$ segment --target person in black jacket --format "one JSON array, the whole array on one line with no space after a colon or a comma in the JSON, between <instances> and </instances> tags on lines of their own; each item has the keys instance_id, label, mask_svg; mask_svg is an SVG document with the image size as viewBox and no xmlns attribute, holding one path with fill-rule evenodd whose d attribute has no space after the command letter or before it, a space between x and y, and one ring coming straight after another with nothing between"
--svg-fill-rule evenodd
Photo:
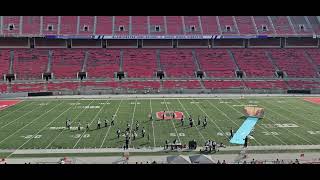
<instances>
[{"instance_id":1,"label":"person in black jacket","mask_svg":"<svg viewBox=\"0 0 320 180\"><path fill-rule=\"evenodd\" d=\"M246 136L244 140L245 141L244 143L244 147L245 149L248 145L248 136Z\"/></svg>"},{"instance_id":2,"label":"person in black jacket","mask_svg":"<svg viewBox=\"0 0 320 180\"><path fill-rule=\"evenodd\" d=\"M231 127L230 132L230 139L234 138L233 137L233 129Z\"/></svg>"}]
</instances>

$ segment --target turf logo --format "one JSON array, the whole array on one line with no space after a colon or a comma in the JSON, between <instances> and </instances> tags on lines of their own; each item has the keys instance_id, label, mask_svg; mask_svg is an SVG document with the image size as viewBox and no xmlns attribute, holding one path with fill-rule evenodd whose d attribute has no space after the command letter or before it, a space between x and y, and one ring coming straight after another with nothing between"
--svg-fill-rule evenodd
<instances>
[{"instance_id":1,"label":"turf logo","mask_svg":"<svg viewBox=\"0 0 320 180\"><path fill-rule=\"evenodd\" d=\"M176 119L179 120L182 118L183 114L183 112L177 111L159 111L161 112L156 112L156 115L157 119L166 120Z\"/></svg>"}]
</instances>

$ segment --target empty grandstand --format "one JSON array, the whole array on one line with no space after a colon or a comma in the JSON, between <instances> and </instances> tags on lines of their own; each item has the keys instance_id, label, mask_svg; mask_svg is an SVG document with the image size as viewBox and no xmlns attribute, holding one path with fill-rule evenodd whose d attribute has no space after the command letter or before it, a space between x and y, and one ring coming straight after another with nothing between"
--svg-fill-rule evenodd
<instances>
[{"instance_id":1,"label":"empty grandstand","mask_svg":"<svg viewBox=\"0 0 320 180\"><path fill-rule=\"evenodd\" d=\"M254 132L256 136L252 138L253 150L283 150L282 147L319 145L319 131L315 126L320 126L318 111L319 98L303 99L299 96L317 96L320 92L320 16L0 16L0 122L0 151L8 157L21 155L18 150L26 152L30 149L45 154L45 149L57 154L68 148L67 153L98 153L122 149L124 142L118 139L132 135L124 134L124 127L131 133L134 123L141 124L137 141L127 140L124 149L129 147L139 153L163 153L162 144L168 139L185 143L180 145L182 150L191 137L202 143L212 136L222 142L220 148L225 144L233 146L229 141L229 128L240 128L239 122L244 116L242 111L245 106L259 106L267 112L263 123L258 123ZM184 128L178 120L192 116L199 119L194 129L192 122L189 128ZM64 121L69 118L79 125L68 126L68 131L64 126ZM227 147L224 151L239 151L239 147ZM95 123L98 119L97 130L89 131ZM114 119L118 120L116 126L108 126ZM100 130L100 120L105 122L104 129ZM47 96L39 99L31 96ZM201 118L205 118L203 126L200 122ZM159 120L173 120L165 123ZM122 128L120 134L116 128ZM207 117L209 124L206 130Z\"/></svg>"}]
</instances>

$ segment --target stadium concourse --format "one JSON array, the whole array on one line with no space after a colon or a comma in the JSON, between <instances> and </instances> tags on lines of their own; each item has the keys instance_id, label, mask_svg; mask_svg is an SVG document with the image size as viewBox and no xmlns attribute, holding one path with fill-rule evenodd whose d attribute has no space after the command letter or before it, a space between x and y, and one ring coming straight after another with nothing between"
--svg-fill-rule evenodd
<instances>
[{"instance_id":1,"label":"stadium concourse","mask_svg":"<svg viewBox=\"0 0 320 180\"><path fill-rule=\"evenodd\" d=\"M303 151L315 153L319 150L320 120L319 112L320 76L320 16L0 16L0 156L11 162L17 162L15 158L48 155L59 156L88 156L78 151L80 149L99 155L117 155L130 151L130 156L147 155L162 155L163 151L169 151L173 155L200 152L224 156L221 153L242 155L272 151L285 153ZM256 107L266 112L263 118L254 119L253 123L245 123L248 116L243 110L247 107ZM248 145L248 150L244 151L232 142ZM187 157L175 157L169 158L189 162ZM231 141L235 134L237 141Z\"/></svg>"}]
</instances>

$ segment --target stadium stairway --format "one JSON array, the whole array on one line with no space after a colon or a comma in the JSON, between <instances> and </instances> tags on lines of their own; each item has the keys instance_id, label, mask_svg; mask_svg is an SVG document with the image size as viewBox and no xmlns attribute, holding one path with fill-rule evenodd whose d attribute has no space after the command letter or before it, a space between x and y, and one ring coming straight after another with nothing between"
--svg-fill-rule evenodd
<instances>
[{"instance_id":1,"label":"stadium stairway","mask_svg":"<svg viewBox=\"0 0 320 180\"><path fill-rule=\"evenodd\" d=\"M201 71L200 65L198 61L197 55L194 48L193 50L192 48L192 54L195 66L196 66L196 70L199 71Z\"/></svg>"},{"instance_id":2,"label":"stadium stairway","mask_svg":"<svg viewBox=\"0 0 320 180\"><path fill-rule=\"evenodd\" d=\"M220 25L218 21L218 17L216 16L200 16L200 23L201 21L202 30L203 34L221 34L221 30Z\"/></svg>"},{"instance_id":3,"label":"stadium stairway","mask_svg":"<svg viewBox=\"0 0 320 180\"><path fill-rule=\"evenodd\" d=\"M237 71L241 70L236 60L235 59L235 58L231 50L229 49L227 49L227 51L229 55L231 60L232 60L235 65Z\"/></svg>"},{"instance_id":4,"label":"stadium stairway","mask_svg":"<svg viewBox=\"0 0 320 180\"><path fill-rule=\"evenodd\" d=\"M229 50L233 53L234 58L238 65L240 69L244 71L246 75L246 77L259 78L269 77L270 78L275 77L275 70L272 65L269 61L265 54L265 53L264 49L253 49L255 50L247 49L231 49L233 50ZM259 59L259 61L256 60Z\"/></svg>"},{"instance_id":5,"label":"stadium stairway","mask_svg":"<svg viewBox=\"0 0 320 180\"><path fill-rule=\"evenodd\" d=\"M320 73L320 68L318 69L315 62L314 62L309 53L305 50L304 49L304 54L306 58L311 65L315 72L318 72L316 73L318 78L319 76L320 78L320 74L319 71Z\"/></svg>"},{"instance_id":6,"label":"stadium stairway","mask_svg":"<svg viewBox=\"0 0 320 180\"><path fill-rule=\"evenodd\" d=\"M295 48L293 49L270 49L270 51L275 62L281 69L287 73L288 77L309 78L313 78L317 77L317 73L314 70L311 65L306 59L304 55L304 49Z\"/></svg>"},{"instance_id":7,"label":"stadium stairway","mask_svg":"<svg viewBox=\"0 0 320 180\"><path fill-rule=\"evenodd\" d=\"M271 21L272 22L275 29L275 32L278 34L294 34L294 32L291 25L289 23L287 16L269 16Z\"/></svg>"},{"instance_id":8,"label":"stadium stairway","mask_svg":"<svg viewBox=\"0 0 320 180\"><path fill-rule=\"evenodd\" d=\"M12 48L10 51L10 63L9 70L9 74L13 74L14 72L13 66L14 60L14 51Z\"/></svg>"},{"instance_id":9,"label":"stadium stairway","mask_svg":"<svg viewBox=\"0 0 320 180\"><path fill-rule=\"evenodd\" d=\"M10 54L10 50L6 49L1 49L0 52L0 70L1 80L3 76L3 75L8 73L10 71L12 64L11 66Z\"/></svg>"},{"instance_id":10,"label":"stadium stairway","mask_svg":"<svg viewBox=\"0 0 320 180\"><path fill-rule=\"evenodd\" d=\"M119 70L120 72L123 71L123 49L120 49L120 59Z\"/></svg>"},{"instance_id":11,"label":"stadium stairway","mask_svg":"<svg viewBox=\"0 0 320 180\"><path fill-rule=\"evenodd\" d=\"M49 50L48 53L48 61L47 68L46 72L48 73L51 72L52 60L52 52L53 54L52 50Z\"/></svg>"},{"instance_id":12,"label":"stadium stairway","mask_svg":"<svg viewBox=\"0 0 320 180\"><path fill-rule=\"evenodd\" d=\"M279 68L274 61L270 53L271 52L265 51L265 53L268 59L271 63L276 71L277 71L281 70Z\"/></svg>"},{"instance_id":13,"label":"stadium stairway","mask_svg":"<svg viewBox=\"0 0 320 180\"><path fill-rule=\"evenodd\" d=\"M156 51L156 55L157 69L158 71L162 71L163 68L162 68L160 60L160 49L157 49Z\"/></svg>"},{"instance_id":14,"label":"stadium stairway","mask_svg":"<svg viewBox=\"0 0 320 180\"><path fill-rule=\"evenodd\" d=\"M254 29L253 20L252 22L251 16L235 16L235 20L240 33L243 34L257 34L256 29Z\"/></svg>"},{"instance_id":15,"label":"stadium stairway","mask_svg":"<svg viewBox=\"0 0 320 180\"><path fill-rule=\"evenodd\" d=\"M235 68L236 70L235 65L230 58L226 49L197 49L196 51L199 63L206 76L206 78L214 77L215 78L223 78L221 77L231 78L235 77L235 72L234 74Z\"/></svg>"},{"instance_id":16,"label":"stadium stairway","mask_svg":"<svg viewBox=\"0 0 320 180\"><path fill-rule=\"evenodd\" d=\"M87 70L87 62L89 54L88 51L85 51L85 54L82 66L81 71L82 72L86 72Z\"/></svg>"}]
</instances>

